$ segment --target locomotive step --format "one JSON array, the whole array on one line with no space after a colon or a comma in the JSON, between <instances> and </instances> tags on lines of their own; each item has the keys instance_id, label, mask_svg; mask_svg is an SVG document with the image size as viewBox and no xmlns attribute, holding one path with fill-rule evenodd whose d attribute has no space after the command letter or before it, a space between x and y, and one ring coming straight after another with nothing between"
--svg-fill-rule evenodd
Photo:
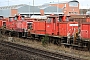
<instances>
[{"instance_id":1,"label":"locomotive step","mask_svg":"<svg viewBox=\"0 0 90 60\"><path fill-rule=\"evenodd\" d=\"M27 36L23 36L21 37L25 37Z\"/></svg>"},{"instance_id":2,"label":"locomotive step","mask_svg":"<svg viewBox=\"0 0 90 60\"><path fill-rule=\"evenodd\" d=\"M71 46L71 44L65 43L61 43L62 45L66 45Z\"/></svg>"},{"instance_id":3,"label":"locomotive step","mask_svg":"<svg viewBox=\"0 0 90 60\"><path fill-rule=\"evenodd\" d=\"M32 37L27 37L28 39L32 39Z\"/></svg>"}]
</instances>

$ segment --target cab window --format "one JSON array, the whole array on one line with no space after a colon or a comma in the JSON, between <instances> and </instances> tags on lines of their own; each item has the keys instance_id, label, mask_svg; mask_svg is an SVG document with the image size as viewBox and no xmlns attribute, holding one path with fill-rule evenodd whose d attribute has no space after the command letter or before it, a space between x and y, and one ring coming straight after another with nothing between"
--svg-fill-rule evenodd
<instances>
[{"instance_id":1,"label":"cab window","mask_svg":"<svg viewBox=\"0 0 90 60\"><path fill-rule=\"evenodd\" d=\"M46 22L49 23L51 23L51 19L53 18L48 18Z\"/></svg>"},{"instance_id":2,"label":"cab window","mask_svg":"<svg viewBox=\"0 0 90 60\"><path fill-rule=\"evenodd\" d=\"M17 17L15 17L14 20L17 20Z\"/></svg>"},{"instance_id":3,"label":"cab window","mask_svg":"<svg viewBox=\"0 0 90 60\"><path fill-rule=\"evenodd\" d=\"M24 20L24 17L21 17L22 20Z\"/></svg>"},{"instance_id":4,"label":"cab window","mask_svg":"<svg viewBox=\"0 0 90 60\"><path fill-rule=\"evenodd\" d=\"M4 18L2 17L0 17L0 20Z\"/></svg>"},{"instance_id":5,"label":"cab window","mask_svg":"<svg viewBox=\"0 0 90 60\"><path fill-rule=\"evenodd\" d=\"M26 28L31 29L32 29L32 22L29 22L27 23L28 27Z\"/></svg>"},{"instance_id":6,"label":"cab window","mask_svg":"<svg viewBox=\"0 0 90 60\"><path fill-rule=\"evenodd\" d=\"M9 18L9 21L12 21L13 19L14 18Z\"/></svg>"}]
</instances>

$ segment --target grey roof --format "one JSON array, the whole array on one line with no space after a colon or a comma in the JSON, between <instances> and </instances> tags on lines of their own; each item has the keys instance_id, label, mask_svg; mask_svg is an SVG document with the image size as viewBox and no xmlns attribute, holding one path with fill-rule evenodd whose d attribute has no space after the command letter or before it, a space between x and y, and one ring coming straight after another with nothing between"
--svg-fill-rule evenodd
<instances>
[{"instance_id":1,"label":"grey roof","mask_svg":"<svg viewBox=\"0 0 90 60\"><path fill-rule=\"evenodd\" d=\"M19 8L18 9L18 13L23 14L33 14L33 12L36 14L40 14L40 9L43 9L45 14L53 14L51 13L57 14L57 7L55 6L51 6L47 5L41 8L40 8L36 6L32 6L27 5L23 6ZM58 7L58 12L59 14L63 14L63 9L59 8Z\"/></svg>"},{"instance_id":2,"label":"grey roof","mask_svg":"<svg viewBox=\"0 0 90 60\"><path fill-rule=\"evenodd\" d=\"M55 7L57 6L49 6L43 10L45 11L43 12L48 13L55 13L56 15L57 11L59 14L62 13L63 13L63 9L59 8ZM58 11L57 10L58 8Z\"/></svg>"},{"instance_id":3,"label":"grey roof","mask_svg":"<svg viewBox=\"0 0 90 60\"><path fill-rule=\"evenodd\" d=\"M37 6L41 9L43 9L51 5L49 4L44 4L40 6Z\"/></svg>"},{"instance_id":4,"label":"grey roof","mask_svg":"<svg viewBox=\"0 0 90 60\"><path fill-rule=\"evenodd\" d=\"M17 8L18 12L18 13L23 14L42 14L40 12L40 8L36 6L23 5L18 5L13 7ZM54 14L63 14L63 10L59 8L58 9L58 13L57 12L57 7L55 6L51 6L47 5L41 8L45 9L44 10L44 14L52 14L53 13ZM7 17L11 16L11 11L10 13L11 9L12 8L8 8L6 9L5 7L4 9L0 9L0 14L1 16L4 15L2 16Z\"/></svg>"},{"instance_id":5,"label":"grey roof","mask_svg":"<svg viewBox=\"0 0 90 60\"><path fill-rule=\"evenodd\" d=\"M36 7L38 6L32 6L26 5L24 6L23 6L19 8L18 9L19 14L20 13L24 13L33 12L40 12L40 8Z\"/></svg>"},{"instance_id":6,"label":"grey roof","mask_svg":"<svg viewBox=\"0 0 90 60\"><path fill-rule=\"evenodd\" d=\"M21 5L17 5L7 6L0 7L0 9L17 9L21 7L27 5L25 4L19 4Z\"/></svg>"},{"instance_id":7,"label":"grey roof","mask_svg":"<svg viewBox=\"0 0 90 60\"><path fill-rule=\"evenodd\" d=\"M2 9L4 10L0 10L0 16L9 17L10 15L10 9Z\"/></svg>"}]
</instances>

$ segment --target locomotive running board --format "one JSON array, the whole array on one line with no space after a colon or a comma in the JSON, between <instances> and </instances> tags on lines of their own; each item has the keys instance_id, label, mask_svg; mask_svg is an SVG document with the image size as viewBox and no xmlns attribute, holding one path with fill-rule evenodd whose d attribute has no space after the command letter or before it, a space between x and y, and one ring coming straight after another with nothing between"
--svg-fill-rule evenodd
<instances>
[{"instance_id":1,"label":"locomotive running board","mask_svg":"<svg viewBox=\"0 0 90 60\"><path fill-rule=\"evenodd\" d=\"M27 36L23 36L21 37L25 37Z\"/></svg>"},{"instance_id":2,"label":"locomotive running board","mask_svg":"<svg viewBox=\"0 0 90 60\"><path fill-rule=\"evenodd\" d=\"M32 39L32 37L27 37L28 39Z\"/></svg>"},{"instance_id":3,"label":"locomotive running board","mask_svg":"<svg viewBox=\"0 0 90 60\"><path fill-rule=\"evenodd\" d=\"M60 43L63 45L71 46L71 44L65 43Z\"/></svg>"}]
</instances>

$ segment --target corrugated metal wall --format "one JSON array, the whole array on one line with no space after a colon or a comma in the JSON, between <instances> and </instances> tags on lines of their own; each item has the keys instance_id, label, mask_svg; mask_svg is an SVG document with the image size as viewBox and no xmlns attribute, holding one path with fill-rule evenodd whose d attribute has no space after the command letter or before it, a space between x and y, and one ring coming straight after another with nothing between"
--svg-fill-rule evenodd
<instances>
[{"instance_id":1,"label":"corrugated metal wall","mask_svg":"<svg viewBox=\"0 0 90 60\"><path fill-rule=\"evenodd\" d=\"M23 12L24 13L31 12L35 11L33 12L40 12L40 9L37 7L30 6L26 5L27 6L23 6L19 8L18 9L19 14L21 12L22 13Z\"/></svg>"},{"instance_id":2,"label":"corrugated metal wall","mask_svg":"<svg viewBox=\"0 0 90 60\"><path fill-rule=\"evenodd\" d=\"M11 10L9 9L4 9L0 10L0 15L5 17L9 17L11 13Z\"/></svg>"}]
</instances>

